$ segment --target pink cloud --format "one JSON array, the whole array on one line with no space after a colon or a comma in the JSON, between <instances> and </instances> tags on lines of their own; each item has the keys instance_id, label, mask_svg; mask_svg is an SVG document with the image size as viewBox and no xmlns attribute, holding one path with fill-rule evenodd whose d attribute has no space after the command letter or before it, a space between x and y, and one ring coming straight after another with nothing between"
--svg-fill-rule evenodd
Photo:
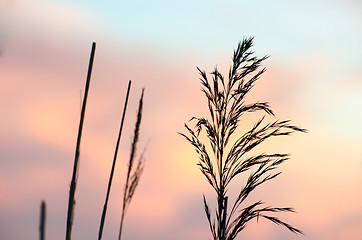
<instances>
[{"instance_id":1,"label":"pink cloud","mask_svg":"<svg viewBox=\"0 0 362 240\"><path fill-rule=\"evenodd\" d=\"M122 140L107 224L107 235L118 228L120 206L126 165L140 91L142 87L146 87L145 96L144 118L141 128L141 150L150 137L151 141L146 153L146 168L127 216L127 235L145 238L161 235L166 239L180 239L209 237L207 224L202 207L201 193L207 194L212 199L210 188L196 166L197 157L192 148L177 132L184 131L183 124L195 115L206 116L207 111L195 67L210 61L186 53L182 56L173 56L162 49L101 38L89 28L87 21L81 20L74 29L83 28L91 32L85 37L68 37L66 28L73 22L61 23L58 18L39 9L30 16L22 8L18 11L20 23L34 15L39 15L29 26L36 26L43 17L51 20L32 34L23 29L13 30L9 36L4 54L0 59L0 105L5 117L0 123L2 132L1 147L2 160L0 188L2 193L1 204L8 207L7 214L21 217L24 210L29 216L21 223L30 224L37 221L39 200L46 199L52 212L54 235L61 236L64 229L65 214L80 106L80 91L84 86L91 41L98 39L81 152L81 158L74 233L81 239L96 235L102 205L124 98L127 81L133 79L131 96ZM264 187L254 198L262 197L266 202L292 205L300 213L287 217L303 229L312 230L314 239L332 239L338 236L324 235L313 229L317 226L326 231L333 221L344 216L345 206L351 213L355 208L359 211L361 196L354 185L361 182L358 144L336 136L323 128L324 121L314 122L333 98L335 91L324 91L324 82L312 82L323 75L319 70L318 60L309 59L297 64L275 63L272 58L265 63L269 69L256 85L250 100L270 101L278 118L292 118L297 124L310 130L309 134L274 140L269 144L263 146L263 151L273 151L292 152L292 159L287 164L281 179ZM283 231L269 223L258 225L253 223L243 235L263 239L270 234L276 235ZM357 224L337 232L358 236ZM141 223L147 229L146 233L138 232L136 226ZM316 100L321 100L319 107L308 111ZM340 99L348 102L349 96L351 89ZM8 223L0 230L13 227ZM52 11L57 10L56 6L51 6ZM252 118L245 121L248 125Z\"/></svg>"}]
</instances>

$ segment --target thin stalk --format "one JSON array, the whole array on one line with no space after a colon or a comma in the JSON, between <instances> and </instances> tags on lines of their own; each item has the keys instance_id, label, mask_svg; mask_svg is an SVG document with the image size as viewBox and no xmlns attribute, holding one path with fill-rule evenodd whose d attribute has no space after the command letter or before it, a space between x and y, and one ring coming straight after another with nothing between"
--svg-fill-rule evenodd
<instances>
[{"instance_id":1,"label":"thin stalk","mask_svg":"<svg viewBox=\"0 0 362 240\"><path fill-rule=\"evenodd\" d=\"M122 210L121 220L119 233L118 240L121 240L123 225L123 224L125 213L125 207L123 207Z\"/></svg>"},{"instance_id":2,"label":"thin stalk","mask_svg":"<svg viewBox=\"0 0 362 240\"><path fill-rule=\"evenodd\" d=\"M46 205L45 201L42 201L41 203L40 220L40 225L39 229L40 233L40 240L45 240L45 231L46 215Z\"/></svg>"},{"instance_id":3,"label":"thin stalk","mask_svg":"<svg viewBox=\"0 0 362 240\"><path fill-rule=\"evenodd\" d=\"M223 238L226 239L226 226L227 210L228 199L227 195L224 199L223 213L222 224L223 229L222 230L223 234Z\"/></svg>"},{"instance_id":4,"label":"thin stalk","mask_svg":"<svg viewBox=\"0 0 362 240\"><path fill-rule=\"evenodd\" d=\"M97 43L93 42L90 57L88 70L86 83L83 101L81 114L79 126L78 130L78 134L76 147L72 178L70 188L68 206L67 218L66 233L66 240L71 240L71 235L74 213L75 196L76 186L77 180L78 166L80 151L80 146L84 119L89 88L92 70L95 50L96 48L96 44Z\"/></svg>"},{"instance_id":5,"label":"thin stalk","mask_svg":"<svg viewBox=\"0 0 362 240\"><path fill-rule=\"evenodd\" d=\"M142 155L141 157L137 167L132 176L131 175L132 170L135 156L136 154L137 145L139 138L139 133L142 116L144 89L142 89L142 92L141 97L139 102L139 106L137 115L137 119L135 127L133 139L131 147L131 151L130 156L128 168L126 182L124 192L122 211L118 240L121 240L122 231L125 214L125 213L130 202L132 198L136 187L140 178L143 168L141 160L142 160Z\"/></svg>"},{"instance_id":6,"label":"thin stalk","mask_svg":"<svg viewBox=\"0 0 362 240\"><path fill-rule=\"evenodd\" d=\"M122 118L119 131L118 137L116 145L115 150L112 167L109 179L108 186L107 190L105 203L103 209L100 225L98 237L98 240L100 240L102 237L103 230L106 214L109 196L112 182L113 178L114 171L116 163L117 156L118 152L119 145L124 122L127 106L131 84L131 80L129 80L129 82L126 97L123 112Z\"/></svg>"},{"instance_id":7,"label":"thin stalk","mask_svg":"<svg viewBox=\"0 0 362 240\"><path fill-rule=\"evenodd\" d=\"M221 240L225 240L224 232L225 226L222 224L226 223L223 221L224 214L225 208L224 210L225 196L225 192L223 180L223 164L222 157L223 159L222 153L221 146L219 151L218 149L219 154L218 154L220 159L219 160L220 164L219 162L220 167L219 180L220 191L218 194L218 204L219 212L218 210L219 224L219 239Z\"/></svg>"}]
</instances>

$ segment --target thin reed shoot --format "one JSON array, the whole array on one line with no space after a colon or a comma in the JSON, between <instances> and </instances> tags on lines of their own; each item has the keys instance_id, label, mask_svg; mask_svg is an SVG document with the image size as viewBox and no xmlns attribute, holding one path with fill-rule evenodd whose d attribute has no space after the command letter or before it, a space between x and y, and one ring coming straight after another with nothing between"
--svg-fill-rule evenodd
<instances>
[{"instance_id":1,"label":"thin reed shoot","mask_svg":"<svg viewBox=\"0 0 362 240\"><path fill-rule=\"evenodd\" d=\"M40 220L39 233L40 233L39 237L40 235L40 240L45 240L45 236L46 220L46 205L45 201L42 201L41 203Z\"/></svg>"},{"instance_id":2,"label":"thin reed shoot","mask_svg":"<svg viewBox=\"0 0 362 240\"><path fill-rule=\"evenodd\" d=\"M115 168L117 157L120 142L124 121L127 107L129 96L131 85L131 80L130 80L128 85L123 112L120 127L117 141L115 149L113 161L107 189L106 198L102 213L98 237L98 240L102 238L103 229L106 215L109 197L111 187Z\"/></svg>"},{"instance_id":3,"label":"thin reed shoot","mask_svg":"<svg viewBox=\"0 0 362 240\"><path fill-rule=\"evenodd\" d=\"M90 82L93 64L95 51L97 43L93 42L90 57L88 70L86 83L84 95L80 120L78 131L77 143L76 146L74 163L73 170L72 178L70 186L68 206L67 216L66 233L66 240L71 240L71 236L73 221L74 214L75 196L76 187L77 181L78 167L80 151L81 138L82 134L84 120L87 100Z\"/></svg>"}]
</instances>

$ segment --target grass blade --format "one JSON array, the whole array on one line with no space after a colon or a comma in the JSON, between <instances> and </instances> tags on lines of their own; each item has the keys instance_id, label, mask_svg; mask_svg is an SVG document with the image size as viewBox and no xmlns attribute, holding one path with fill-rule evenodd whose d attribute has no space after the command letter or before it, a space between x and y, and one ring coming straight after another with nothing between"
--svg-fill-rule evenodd
<instances>
[{"instance_id":1,"label":"grass blade","mask_svg":"<svg viewBox=\"0 0 362 240\"><path fill-rule=\"evenodd\" d=\"M92 70L95 50L96 46L96 42L93 42L90 57L88 70L86 83L84 95L80 120L78 131L78 135L77 140L75 155L73 170L72 178L70 188L68 206L67 216L66 233L66 240L71 240L71 234L74 214L75 196L76 186L77 180L78 166L80 151L80 146L84 119L89 88Z\"/></svg>"},{"instance_id":2,"label":"grass blade","mask_svg":"<svg viewBox=\"0 0 362 240\"><path fill-rule=\"evenodd\" d=\"M112 167L109 179L108 187L107 190L105 203L103 209L100 225L98 236L98 240L100 240L102 237L103 230L106 214L108 203L109 196L112 182L117 157L120 140L123 127L124 120L128 102L131 84L131 80L130 79L128 86L125 102L123 112L122 118L119 131L118 137L116 145L115 150Z\"/></svg>"},{"instance_id":3,"label":"grass blade","mask_svg":"<svg viewBox=\"0 0 362 240\"><path fill-rule=\"evenodd\" d=\"M40 233L40 240L45 240L45 231L46 215L46 205L45 201L42 201L41 203L40 220L40 225L39 229Z\"/></svg>"}]
</instances>

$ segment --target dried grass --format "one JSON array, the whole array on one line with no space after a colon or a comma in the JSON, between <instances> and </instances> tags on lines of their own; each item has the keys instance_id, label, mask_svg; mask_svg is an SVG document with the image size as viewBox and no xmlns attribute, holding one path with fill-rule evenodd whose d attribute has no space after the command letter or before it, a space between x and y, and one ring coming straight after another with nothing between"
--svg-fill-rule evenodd
<instances>
[{"instance_id":1,"label":"dried grass","mask_svg":"<svg viewBox=\"0 0 362 240\"><path fill-rule=\"evenodd\" d=\"M245 156L267 139L277 136L286 136L296 132L306 132L306 130L290 124L289 120L266 123L264 117L257 122L250 130L243 133L237 132L242 116L247 113L260 111L273 116L274 114L267 102L246 103L245 98L261 75L265 72L265 68L260 69L262 62L268 57L257 58L251 50L253 38L248 38L239 43L233 55L233 62L229 72L228 81L215 67L210 80L205 72L198 68L201 77L202 91L207 99L210 118L194 117L190 120L196 122L194 130L185 124L188 134L180 133L194 148L198 154L199 160L197 164L205 177L216 193L217 203L216 215L212 216L205 196L203 197L205 210L211 232L214 240L230 240L235 239L239 232L243 230L249 221L256 218L262 217L286 228L294 233L302 233L300 229L295 228L276 217L269 215L270 213L293 212L293 208L263 207L263 202L259 201L247 206L242 206L245 200L253 190L262 184L277 177L281 172L274 171L279 165L289 159L288 154L261 154L250 157ZM247 171L252 171L245 184L241 189L235 201L228 211L228 199L227 192L229 183L237 176ZM209 141L212 150L208 150L198 136L204 131ZM237 135L235 142L230 140L233 135ZM230 150L226 152L227 146Z\"/></svg>"},{"instance_id":2,"label":"dried grass","mask_svg":"<svg viewBox=\"0 0 362 240\"><path fill-rule=\"evenodd\" d=\"M142 93L140 98L138 111L137 116L131 148L131 151L129 160L127 173L126 182L124 190L124 195L123 199L122 212L120 224L119 236L118 239L121 240L123 226L125 214L131 201L139 182L142 173L144 168L144 157L142 152L135 167L134 166L134 160L136 156L137 145L139 138L139 134L141 121L142 117L143 103L144 89L142 89Z\"/></svg>"}]
</instances>

